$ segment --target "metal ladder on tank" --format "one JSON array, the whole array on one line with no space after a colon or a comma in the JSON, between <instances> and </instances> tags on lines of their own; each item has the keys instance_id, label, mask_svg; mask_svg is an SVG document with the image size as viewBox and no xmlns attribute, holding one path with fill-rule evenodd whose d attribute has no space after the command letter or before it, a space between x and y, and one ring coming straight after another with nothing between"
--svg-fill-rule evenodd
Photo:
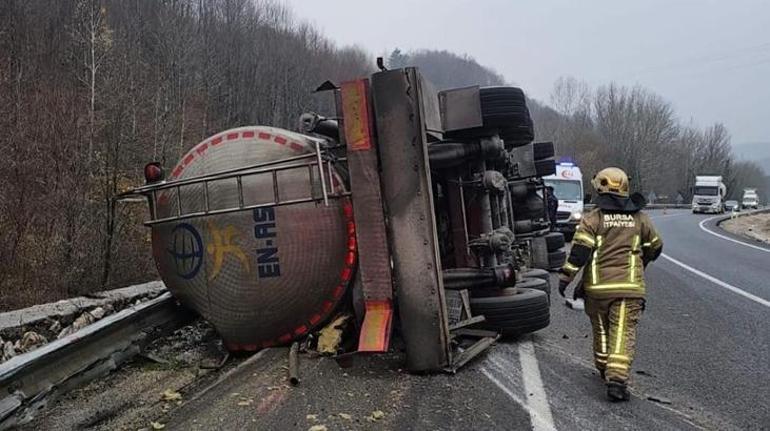
<instances>
[{"instance_id":1,"label":"metal ladder on tank","mask_svg":"<svg viewBox=\"0 0 770 431\"><path fill-rule=\"evenodd\" d=\"M148 198L150 205L150 219L144 225L151 225L210 215L215 215L259 208L314 202L318 203L323 202L325 206L329 206L329 200L350 196L350 191L334 192L333 187L334 163L345 161L345 158L333 159L324 155L318 143L315 144L315 152L274 161L261 163L185 179L159 182L142 186L120 195L120 199L133 195L142 195ZM302 168L308 169L309 196L295 199L282 200L280 196L278 172ZM243 185L243 178L259 175L270 175L273 193L273 201L264 203L245 204ZM222 208L211 209L209 195L209 184L214 181L218 181L235 178L238 200L238 205ZM201 183L203 192L203 210L185 212L182 200L182 188ZM158 217L158 194L170 191L176 195L176 214L164 217ZM316 171L321 185L321 196L317 198L314 179ZM327 176L331 184L327 184Z\"/></svg>"}]
</instances>

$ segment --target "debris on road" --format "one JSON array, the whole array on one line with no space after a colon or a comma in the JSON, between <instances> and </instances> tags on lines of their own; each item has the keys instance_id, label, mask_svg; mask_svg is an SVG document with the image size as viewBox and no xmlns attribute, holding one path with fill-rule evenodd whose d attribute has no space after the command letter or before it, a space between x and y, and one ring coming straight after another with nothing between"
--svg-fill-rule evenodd
<instances>
[{"instance_id":1,"label":"debris on road","mask_svg":"<svg viewBox=\"0 0 770 431\"><path fill-rule=\"evenodd\" d=\"M342 335L347 324L351 316L347 314L341 314L335 318L332 322L325 326L319 333L317 351L322 354L329 354L333 355L338 353L338 350L342 342Z\"/></svg>"},{"instance_id":2,"label":"debris on road","mask_svg":"<svg viewBox=\"0 0 770 431\"><path fill-rule=\"evenodd\" d=\"M288 369L288 379L291 385L295 386L300 383L299 372L299 368L298 364L299 362L298 355L299 347L299 343L295 341L291 346L289 350Z\"/></svg>"},{"instance_id":3,"label":"debris on road","mask_svg":"<svg viewBox=\"0 0 770 431\"><path fill-rule=\"evenodd\" d=\"M657 403L669 405L672 404L671 400L667 398L656 396L649 396L646 398L650 401L656 402Z\"/></svg>"},{"instance_id":4,"label":"debris on road","mask_svg":"<svg viewBox=\"0 0 770 431\"><path fill-rule=\"evenodd\" d=\"M175 391L171 389L167 389L161 394L161 398L163 401L170 402L174 402L179 401L182 399L182 395L178 392Z\"/></svg>"}]
</instances>

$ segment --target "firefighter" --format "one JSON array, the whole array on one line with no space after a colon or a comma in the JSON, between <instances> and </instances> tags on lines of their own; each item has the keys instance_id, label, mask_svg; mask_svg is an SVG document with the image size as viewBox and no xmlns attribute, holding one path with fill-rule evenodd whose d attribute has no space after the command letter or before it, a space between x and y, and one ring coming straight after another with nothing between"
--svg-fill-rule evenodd
<instances>
[{"instance_id":1,"label":"firefighter","mask_svg":"<svg viewBox=\"0 0 770 431\"><path fill-rule=\"evenodd\" d=\"M637 193L629 196L629 179L621 169L612 167L600 170L591 182L598 194L597 207L584 216L575 233L570 254L560 273L559 293L563 296L566 289L583 267L582 284L576 287L574 296L585 298L585 310L592 324L594 359L595 365L606 385L608 398L613 401L626 401L630 397L627 387L630 369L635 351L636 327L645 305L645 291L644 268L662 253L662 242L648 215L641 211L646 203L644 197Z\"/></svg>"}]
</instances>

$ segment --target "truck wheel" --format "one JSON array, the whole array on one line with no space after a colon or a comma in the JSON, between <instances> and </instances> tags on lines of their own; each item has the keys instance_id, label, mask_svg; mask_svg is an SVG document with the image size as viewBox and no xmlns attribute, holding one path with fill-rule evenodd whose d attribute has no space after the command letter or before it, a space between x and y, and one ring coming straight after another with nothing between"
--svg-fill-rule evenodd
<instances>
[{"instance_id":1,"label":"truck wheel","mask_svg":"<svg viewBox=\"0 0 770 431\"><path fill-rule=\"evenodd\" d=\"M538 277L530 277L526 276L519 282L516 285L517 288L526 288L538 290L543 291L547 296L550 305L551 293L550 274L544 270L539 270L535 269L527 272L543 271L541 272L548 278Z\"/></svg>"},{"instance_id":2,"label":"truck wheel","mask_svg":"<svg viewBox=\"0 0 770 431\"><path fill-rule=\"evenodd\" d=\"M548 298L545 292L538 290L523 288L500 289L498 295L479 298L471 298L471 308L474 315L480 314L485 316L486 320L482 325L483 328L497 331L506 336L516 336L536 331L545 327L550 323L550 315Z\"/></svg>"},{"instance_id":3,"label":"truck wheel","mask_svg":"<svg viewBox=\"0 0 770 431\"><path fill-rule=\"evenodd\" d=\"M483 127L446 132L445 136L458 138L486 136L496 132L505 142L507 146L519 146L528 144L533 138L533 125L526 103L526 97L520 88L503 86L480 87L479 94Z\"/></svg>"},{"instance_id":4,"label":"truck wheel","mask_svg":"<svg viewBox=\"0 0 770 431\"><path fill-rule=\"evenodd\" d=\"M547 246L547 250L550 252L556 251L560 249L565 246L565 239L563 234L559 232L552 232L544 236Z\"/></svg>"},{"instance_id":5,"label":"truck wheel","mask_svg":"<svg viewBox=\"0 0 770 431\"><path fill-rule=\"evenodd\" d=\"M549 269L554 270L558 270L563 266L566 261L566 254L565 250L558 250L553 252L549 252Z\"/></svg>"},{"instance_id":6,"label":"truck wheel","mask_svg":"<svg viewBox=\"0 0 770 431\"><path fill-rule=\"evenodd\" d=\"M533 144L534 158L536 161L550 158L555 156L554 146L553 142L534 142Z\"/></svg>"},{"instance_id":7,"label":"truck wheel","mask_svg":"<svg viewBox=\"0 0 770 431\"><path fill-rule=\"evenodd\" d=\"M511 183L510 188L511 197L515 201L521 201L526 199L530 195L536 193L536 185L533 183L526 180L522 180ZM515 202L513 206L516 206Z\"/></svg>"},{"instance_id":8,"label":"truck wheel","mask_svg":"<svg viewBox=\"0 0 770 431\"><path fill-rule=\"evenodd\" d=\"M536 268L523 272L522 275L523 279L528 279L535 278L547 281L550 281L550 274L548 271L541 269Z\"/></svg>"},{"instance_id":9,"label":"truck wheel","mask_svg":"<svg viewBox=\"0 0 770 431\"><path fill-rule=\"evenodd\" d=\"M546 216L546 210L545 203L541 197L534 193L527 196L524 200L514 201L513 206L514 218L517 220L540 219L544 219Z\"/></svg>"},{"instance_id":10,"label":"truck wheel","mask_svg":"<svg viewBox=\"0 0 770 431\"><path fill-rule=\"evenodd\" d=\"M535 237L530 241L531 247L531 266L539 269L546 270L549 268L548 255L547 245L544 237Z\"/></svg>"}]
</instances>

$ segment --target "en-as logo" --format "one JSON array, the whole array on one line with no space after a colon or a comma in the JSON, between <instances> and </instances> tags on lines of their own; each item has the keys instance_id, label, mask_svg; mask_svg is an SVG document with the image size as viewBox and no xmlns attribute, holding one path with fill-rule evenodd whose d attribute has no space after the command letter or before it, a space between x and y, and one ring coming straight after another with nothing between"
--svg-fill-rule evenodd
<instances>
[{"instance_id":1,"label":"en-as logo","mask_svg":"<svg viewBox=\"0 0 770 431\"><path fill-rule=\"evenodd\" d=\"M267 207L253 209L253 219L255 223L254 230L254 235L258 245L256 250L257 258L257 268L259 278L277 277L281 275L280 268L280 263L278 254L276 221L274 208Z\"/></svg>"},{"instance_id":2,"label":"en-as logo","mask_svg":"<svg viewBox=\"0 0 770 431\"><path fill-rule=\"evenodd\" d=\"M171 231L171 242L168 251L174 260L176 274L180 277L188 280L194 278L198 273L202 264L203 258L203 244L202 239L198 231L191 225L187 223L180 223Z\"/></svg>"},{"instance_id":3,"label":"en-as logo","mask_svg":"<svg viewBox=\"0 0 770 431\"><path fill-rule=\"evenodd\" d=\"M248 257L241 248L235 241L239 235L234 226L229 225L222 229L218 228L212 221L208 221L208 229L211 235L211 241L207 246L207 251L211 258L213 267L209 277L210 281L217 277L221 271L223 265L227 256L234 256L239 262L248 274L251 270Z\"/></svg>"}]
</instances>

